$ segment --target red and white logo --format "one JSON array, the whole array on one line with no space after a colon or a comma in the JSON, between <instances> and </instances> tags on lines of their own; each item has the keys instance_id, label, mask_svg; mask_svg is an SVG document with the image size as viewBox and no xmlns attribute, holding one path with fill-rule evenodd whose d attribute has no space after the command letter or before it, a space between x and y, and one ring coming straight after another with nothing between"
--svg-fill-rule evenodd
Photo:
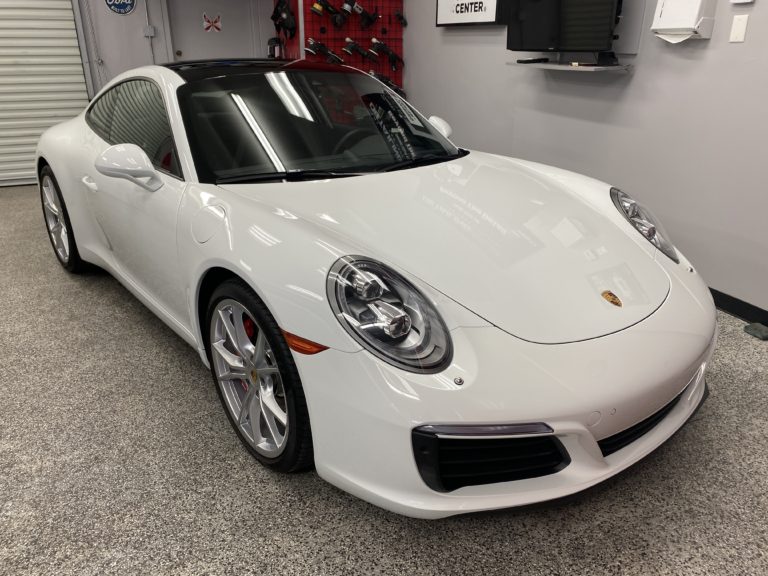
<instances>
[{"instance_id":1,"label":"red and white logo","mask_svg":"<svg viewBox=\"0 0 768 576\"><path fill-rule=\"evenodd\" d=\"M221 23L221 16L217 15L214 19L210 19L204 12L203 17L203 23L204 31L207 32L213 31L217 32L221 32L222 28Z\"/></svg>"}]
</instances>

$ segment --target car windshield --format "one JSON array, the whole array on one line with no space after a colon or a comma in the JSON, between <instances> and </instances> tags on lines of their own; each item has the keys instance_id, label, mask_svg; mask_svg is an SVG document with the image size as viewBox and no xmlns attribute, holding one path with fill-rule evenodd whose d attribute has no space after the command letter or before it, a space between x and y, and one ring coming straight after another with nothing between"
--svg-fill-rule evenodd
<instances>
[{"instance_id":1,"label":"car windshield","mask_svg":"<svg viewBox=\"0 0 768 576\"><path fill-rule=\"evenodd\" d=\"M200 182L214 183L259 181L301 175L323 177L402 169L456 158L462 153L403 99L384 85L364 73L350 71L298 70L283 69L270 72L224 76L190 82L178 88L179 102Z\"/></svg>"}]
</instances>

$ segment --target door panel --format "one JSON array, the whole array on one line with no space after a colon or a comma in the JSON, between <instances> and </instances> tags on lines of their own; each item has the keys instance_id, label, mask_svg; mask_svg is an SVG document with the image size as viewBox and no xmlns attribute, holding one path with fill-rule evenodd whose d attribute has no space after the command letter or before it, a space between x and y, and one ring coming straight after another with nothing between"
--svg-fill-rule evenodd
<instances>
[{"instance_id":1,"label":"door panel","mask_svg":"<svg viewBox=\"0 0 768 576\"><path fill-rule=\"evenodd\" d=\"M186 184L181 178L175 147L161 92L153 82L142 78L121 83L100 97L87 114L89 127L84 146L87 156L82 182L116 269L157 303L187 327L189 322L185 301L183 283L178 265L176 231L178 210ZM137 144L148 155L163 181L161 189L151 192L127 180L106 176L95 170L95 161L111 144Z\"/></svg>"},{"instance_id":2,"label":"door panel","mask_svg":"<svg viewBox=\"0 0 768 576\"><path fill-rule=\"evenodd\" d=\"M186 326L188 322L182 278L179 270L176 237L176 218L185 186L183 182L171 176L160 173L164 185L155 192L150 192L128 181L104 176L94 170L91 177L98 189L90 193L95 209L95 216L107 239L117 266L121 272Z\"/></svg>"}]
</instances>

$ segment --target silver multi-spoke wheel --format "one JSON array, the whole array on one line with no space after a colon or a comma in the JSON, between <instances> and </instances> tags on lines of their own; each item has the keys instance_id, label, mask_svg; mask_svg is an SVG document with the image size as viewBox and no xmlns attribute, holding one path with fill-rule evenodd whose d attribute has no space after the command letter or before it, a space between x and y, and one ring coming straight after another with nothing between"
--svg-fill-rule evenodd
<instances>
[{"instance_id":1,"label":"silver multi-spoke wheel","mask_svg":"<svg viewBox=\"0 0 768 576\"><path fill-rule=\"evenodd\" d=\"M66 221L64 213L55 184L49 175L45 175L42 179L42 198L45 220L49 235L57 255L63 264L68 264L70 257L70 245Z\"/></svg>"},{"instance_id":2,"label":"silver multi-spoke wheel","mask_svg":"<svg viewBox=\"0 0 768 576\"><path fill-rule=\"evenodd\" d=\"M210 360L211 372L224 408L240 440L260 463L276 471L289 473L303 470L311 466L313 461L312 435L306 399L292 352L282 330L265 304L251 288L239 277L223 279L207 296L209 288L203 287L208 305L205 317L206 350Z\"/></svg>"},{"instance_id":3,"label":"silver multi-spoke wheel","mask_svg":"<svg viewBox=\"0 0 768 576\"><path fill-rule=\"evenodd\" d=\"M210 336L213 369L224 400L235 424L250 446L259 453L268 458L277 458L285 448L290 426L285 391L279 367L263 330L254 317L243 305L233 299L225 299L216 304L211 317Z\"/></svg>"}]
</instances>

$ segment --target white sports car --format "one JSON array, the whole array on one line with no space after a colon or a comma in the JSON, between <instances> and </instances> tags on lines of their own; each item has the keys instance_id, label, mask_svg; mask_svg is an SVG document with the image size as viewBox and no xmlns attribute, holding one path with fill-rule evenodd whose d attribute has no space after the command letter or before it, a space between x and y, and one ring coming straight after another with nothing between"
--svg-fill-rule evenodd
<instances>
[{"instance_id":1,"label":"white sports car","mask_svg":"<svg viewBox=\"0 0 768 576\"><path fill-rule=\"evenodd\" d=\"M575 493L620 472L658 447L688 420L706 396L705 369L716 342L715 310L707 287L649 211L625 193L599 181L540 164L456 148L446 121L422 116L403 99L372 77L347 67L271 61L191 62L141 68L121 75L104 88L79 117L48 130L39 141L37 165L45 220L57 259L71 273L92 262L110 272L198 352L211 371L227 415L244 445L263 464L285 473L315 466L321 477L360 498L404 515L427 518L527 504Z\"/></svg>"}]
</instances>

